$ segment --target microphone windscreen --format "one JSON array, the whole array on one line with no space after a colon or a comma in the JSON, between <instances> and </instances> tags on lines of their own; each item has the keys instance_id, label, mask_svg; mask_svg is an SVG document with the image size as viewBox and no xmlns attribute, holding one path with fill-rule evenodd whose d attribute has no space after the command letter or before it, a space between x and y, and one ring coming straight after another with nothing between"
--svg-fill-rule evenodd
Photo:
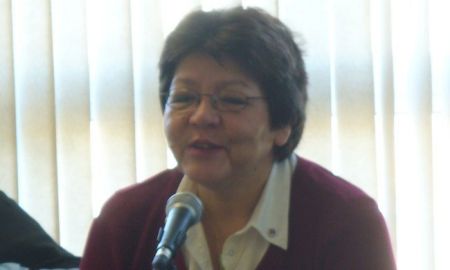
<instances>
[{"instance_id":1,"label":"microphone windscreen","mask_svg":"<svg viewBox=\"0 0 450 270\"><path fill-rule=\"evenodd\" d=\"M203 206L201 200L194 194L190 192L180 192L176 193L169 198L166 205L166 215L173 209L181 207L187 209L191 212L193 219L192 224L199 222L201 218L203 210Z\"/></svg>"}]
</instances>

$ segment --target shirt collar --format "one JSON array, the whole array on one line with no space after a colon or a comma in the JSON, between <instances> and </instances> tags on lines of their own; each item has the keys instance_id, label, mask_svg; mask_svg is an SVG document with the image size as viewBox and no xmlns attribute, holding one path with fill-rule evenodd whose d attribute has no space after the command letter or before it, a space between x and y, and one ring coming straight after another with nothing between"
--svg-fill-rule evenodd
<instances>
[{"instance_id":1,"label":"shirt collar","mask_svg":"<svg viewBox=\"0 0 450 270\"><path fill-rule=\"evenodd\" d=\"M252 226L257 229L262 236L269 242L281 248L286 250L288 245L289 206L290 204L290 193L291 179L294 169L296 161L295 155L292 155L291 157L283 161L274 163L268 180L259 201L247 226Z\"/></svg>"}]
</instances>

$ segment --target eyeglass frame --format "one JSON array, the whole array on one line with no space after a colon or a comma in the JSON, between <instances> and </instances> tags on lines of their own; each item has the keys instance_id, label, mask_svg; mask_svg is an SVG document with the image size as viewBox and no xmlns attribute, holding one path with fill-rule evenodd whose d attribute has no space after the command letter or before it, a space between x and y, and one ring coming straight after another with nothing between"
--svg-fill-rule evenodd
<instances>
[{"instance_id":1,"label":"eyeglass frame","mask_svg":"<svg viewBox=\"0 0 450 270\"><path fill-rule=\"evenodd\" d=\"M169 92L160 94L165 100L165 104L176 111L188 111L195 108L199 106L200 103L203 96L208 97L214 109L220 112L239 112L245 109L251 104L250 100L264 100L267 98L264 96L248 96L243 93L237 92L237 94L242 95L243 103L240 108L232 109L225 109L221 108L220 103L220 93L224 92L228 92L230 90L222 89L214 93L203 93L193 90L170 90ZM189 104L185 104L178 108L171 103L171 97L173 97L175 92L180 92L188 94L192 94L196 98ZM234 105L239 106L239 103ZM234 104L227 104L231 106Z\"/></svg>"}]
</instances>

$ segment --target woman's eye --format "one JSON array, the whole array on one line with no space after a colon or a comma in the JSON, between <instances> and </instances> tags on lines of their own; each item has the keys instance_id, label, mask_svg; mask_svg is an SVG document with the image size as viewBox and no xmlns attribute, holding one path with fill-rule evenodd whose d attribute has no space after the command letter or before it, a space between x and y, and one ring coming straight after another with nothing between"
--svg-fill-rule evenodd
<instances>
[{"instance_id":1,"label":"woman's eye","mask_svg":"<svg viewBox=\"0 0 450 270\"><path fill-rule=\"evenodd\" d=\"M188 94L174 94L171 99L171 102L174 103L190 103L195 101L196 99L196 95L186 93Z\"/></svg>"},{"instance_id":2,"label":"woman's eye","mask_svg":"<svg viewBox=\"0 0 450 270\"><path fill-rule=\"evenodd\" d=\"M244 97L238 96L223 96L219 98L220 102L227 104L236 105L243 105L247 103L247 101Z\"/></svg>"}]
</instances>

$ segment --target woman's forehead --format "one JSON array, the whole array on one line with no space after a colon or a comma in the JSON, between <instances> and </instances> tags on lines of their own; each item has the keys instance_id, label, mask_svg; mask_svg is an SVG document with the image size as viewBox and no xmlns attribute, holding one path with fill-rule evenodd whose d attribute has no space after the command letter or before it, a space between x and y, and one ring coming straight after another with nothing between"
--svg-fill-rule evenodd
<instances>
[{"instance_id":1,"label":"woman's forehead","mask_svg":"<svg viewBox=\"0 0 450 270\"><path fill-rule=\"evenodd\" d=\"M224 57L219 60L205 53L193 53L183 58L178 65L171 82L171 89L175 86L180 86L199 87L206 84L207 85L222 88L230 86L234 86L250 88L259 88L259 84L240 67L236 61L228 57Z\"/></svg>"}]
</instances>

